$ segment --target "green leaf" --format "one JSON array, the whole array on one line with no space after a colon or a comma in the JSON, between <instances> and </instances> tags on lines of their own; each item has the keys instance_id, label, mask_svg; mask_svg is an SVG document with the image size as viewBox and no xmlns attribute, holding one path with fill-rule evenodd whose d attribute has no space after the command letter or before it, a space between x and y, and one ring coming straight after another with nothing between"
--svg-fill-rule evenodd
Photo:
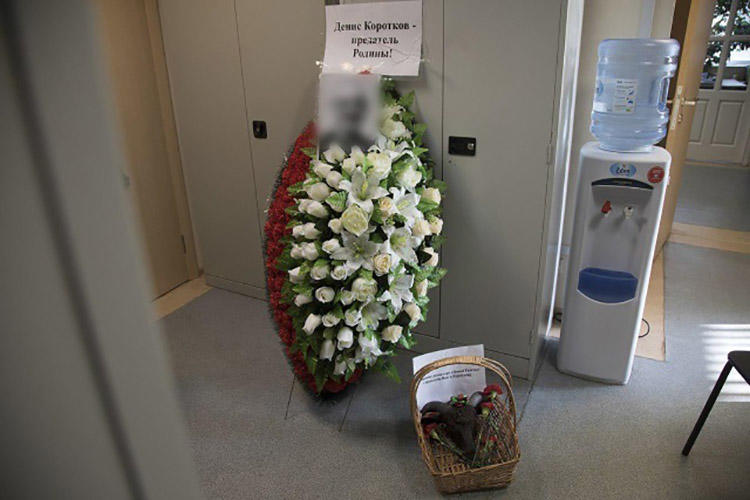
<instances>
[{"instance_id":1,"label":"green leaf","mask_svg":"<svg viewBox=\"0 0 750 500\"><path fill-rule=\"evenodd\" d=\"M402 335L400 339L399 338L399 342L405 349L410 349L416 345L416 340L410 335Z\"/></svg>"},{"instance_id":2,"label":"green leaf","mask_svg":"<svg viewBox=\"0 0 750 500\"><path fill-rule=\"evenodd\" d=\"M447 274L447 269L437 267L439 268L434 268L434 269L430 278L431 281L438 282Z\"/></svg>"},{"instance_id":3,"label":"green leaf","mask_svg":"<svg viewBox=\"0 0 750 500\"><path fill-rule=\"evenodd\" d=\"M317 148L315 147L304 147L306 148L301 148L301 151L306 155L312 159L317 159Z\"/></svg>"},{"instance_id":4,"label":"green leaf","mask_svg":"<svg viewBox=\"0 0 750 500\"><path fill-rule=\"evenodd\" d=\"M371 217L371 221L379 225L383 225L383 222L382 213L378 206L376 205L373 210Z\"/></svg>"},{"instance_id":5,"label":"green leaf","mask_svg":"<svg viewBox=\"0 0 750 500\"><path fill-rule=\"evenodd\" d=\"M413 104L415 97L415 92L412 90L407 94L401 97L398 102L401 105L405 108L410 108Z\"/></svg>"},{"instance_id":6,"label":"green leaf","mask_svg":"<svg viewBox=\"0 0 750 500\"><path fill-rule=\"evenodd\" d=\"M396 367L389 359L382 364L381 371L390 379L397 383L402 382Z\"/></svg>"},{"instance_id":7,"label":"green leaf","mask_svg":"<svg viewBox=\"0 0 750 500\"><path fill-rule=\"evenodd\" d=\"M322 391L328 378L328 375L325 370L319 369L315 374L315 379L316 389L319 394Z\"/></svg>"},{"instance_id":8,"label":"green leaf","mask_svg":"<svg viewBox=\"0 0 750 500\"><path fill-rule=\"evenodd\" d=\"M304 181L300 181L294 184L293 184L288 187L288 191L291 195L295 195L298 194L303 191L303 187Z\"/></svg>"},{"instance_id":9,"label":"green leaf","mask_svg":"<svg viewBox=\"0 0 750 500\"><path fill-rule=\"evenodd\" d=\"M439 235L434 235L430 237L430 244L432 248L436 250L440 248L442 244L446 241L446 237L441 234L437 234Z\"/></svg>"},{"instance_id":10,"label":"green leaf","mask_svg":"<svg viewBox=\"0 0 750 500\"><path fill-rule=\"evenodd\" d=\"M436 188L440 191L441 194L446 194L447 190L447 183L440 179L435 178L430 182L430 186Z\"/></svg>"},{"instance_id":11,"label":"green leaf","mask_svg":"<svg viewBox=\"0 0 750 500\"><path fill-rule=\"evenodd\" d=\"M414 147L413 149L412 147L412 151L416 156L420 156L425 153L428 152L428 149L423 147Z\"/></svg>"},{"instance_id":12,"label":"green leaf","mask_svg":"<svg viewBox=\"0 0 750 500\"><path fill-rule=\"evenodd\" d=\"M429 213L439 209L440 205L433 201L424 199L420 199L419 203L418 203L417 207L421 212L425 213Z\"/></svg>"},{"instance_id":13,"label":"green leaf","mask_svg":"<svg viewBox=\"0 0 750 500\"><path fill-rule=\"evenodd\" d=\"M325 201L328 205L332 207L335 211L339 212L343 212L345 210L348 193L344 191L340 191L332 194L327 197Z\"/></svg>"},{"instance_id":14,"label":"green leaf","mask_svg":"<svg viewBox=\"0 0 750 500\"><path fill-rule=\"evenodd\" d=\"M306 364L309 372L311 373L315 373L317 367L318 359L315 354L311 356L307 356L306 360Z\"/></svg>"}]
</instances>

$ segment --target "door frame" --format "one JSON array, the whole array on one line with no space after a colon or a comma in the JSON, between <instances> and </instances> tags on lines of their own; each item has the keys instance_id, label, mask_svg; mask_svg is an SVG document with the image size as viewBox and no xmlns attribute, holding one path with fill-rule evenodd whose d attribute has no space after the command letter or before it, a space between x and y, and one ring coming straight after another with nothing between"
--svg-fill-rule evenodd
<instances>
[{"instance_id":1,"label":"door frame","mask_svg":"<svg viewBox=\"0 0 750 500\"><path fill-rule=\"evenodd\" d=\"M144 0L144 4L157 88L160 102L163 131L176 206L180 230L184 244L186 269L189 280L197 278L201 272L200 260L191 217L185 180L180 153L180 149L175 120L161 26L160 12L157 0Z\"/></svg>"},{"instance_id":2,"label":"door frame","mask_svg":"<svg viewBox=\"0 0 750 500\"><path fill-rule=\"evenodd\" d=\"M14 125L23 130L35 192L42 193L42 209L35 216L47 224L52 251L45 257L61 272L64 293L48 297L48 288L38 288L30 294L40 300L51 298L65 305L46 322L49 345L29 353L37 362L51 360L49 376L67 377L74 367L85 373L107 420L107 433L86 436L113 441L118 459L111 473L125 478L125 484L110 482L98 484L112 498L174 498L198 500L201 493L164 348L149 306L146 273L135 236L134 225L117 169L101 167L123 165L124 159L117 143L103 79L104 71L95 32L94 6L87 1L51 2L16 0L0 3L0 50L7 52L10 69L7 78L19 109ZM91 479L86 474L59 476L61 467L53 465L38 475L33 466L15 485L27 491L34 491L33 482L54 482L62 491L91 489ZM73 367L63 351L54 349L58 317L75 326L65 331L78 341L86 358ZM14 455L28 462L54 444L67 429L53 425ZM36 311L36 303L21 299L19 313L6 319L21 332L32 324L24 311ZM15 383L30 392L50 389L36 384L30 374L18 373ZM21 279L10 285L20 290L34 287L34 280ZM90 406L77 408L82 414L94 411ZM24 228L10 226L10 237ZM54 408L48 408L49 420L54 421ZM79 400L73 392L69 401Z\"/></svg>"},{"instance_id":3,"label":"door frame","mask_svg":"<svg viewBox=\"0 0 750 500\"><path fill-rule=\"evenodd\" d=\"M671 35L681 43L681 52L677 73L670 83L670 95L672 99L670 119L665 146L673 158L669 172L669 179L658 234L654 259L658 255L671 233L686 155L693 115L695 109L694 105L700 82L700 77L705 57L705 49L709 36L714 7L714 2L706 0L676 0Z\"/></svg>"}]
</instances>

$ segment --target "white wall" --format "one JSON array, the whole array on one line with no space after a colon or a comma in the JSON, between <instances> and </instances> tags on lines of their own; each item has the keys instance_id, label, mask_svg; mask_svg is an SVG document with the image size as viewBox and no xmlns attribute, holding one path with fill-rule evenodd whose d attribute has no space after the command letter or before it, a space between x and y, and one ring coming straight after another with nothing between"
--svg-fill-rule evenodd
<instances>
[{"instance_id":1,"label":"white wall","mask_svg":"<svg viewBox=\"0 0 750 500\"><path fill-rule=\"evenodd\" d=\"M652 38L669 38L670 33L675 0L635 0L631 1L613 0L585 0L584 14L579 65L575 119L572 143L567 203L563 234L563 259L567 256L567 248L571 243L573 214L577 190L578 156L581 147L587 142L595 139L589 130L596 74L598 43L607 38L630 38L649 33ZM567 261L563 260L560 271L556 303L559 308L562 304L567 270Z\"/></svg>"}]
</instances>

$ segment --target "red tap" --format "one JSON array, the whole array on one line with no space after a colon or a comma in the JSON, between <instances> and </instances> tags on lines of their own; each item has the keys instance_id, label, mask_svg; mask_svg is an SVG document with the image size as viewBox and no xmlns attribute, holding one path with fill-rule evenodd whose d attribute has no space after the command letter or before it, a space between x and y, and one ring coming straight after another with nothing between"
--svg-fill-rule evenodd
<instances>
[{"instance_id":1,"label":"red tap","mask_svg":"<svg viewBox=\"0 0 750 500\"><path fill-rule=\"evenodd\" d=\"M605 215L606 215L611 211L612 207L611 203L608 199L603 205L601 209L601 212Z\"/></svg>"}]
</instances>

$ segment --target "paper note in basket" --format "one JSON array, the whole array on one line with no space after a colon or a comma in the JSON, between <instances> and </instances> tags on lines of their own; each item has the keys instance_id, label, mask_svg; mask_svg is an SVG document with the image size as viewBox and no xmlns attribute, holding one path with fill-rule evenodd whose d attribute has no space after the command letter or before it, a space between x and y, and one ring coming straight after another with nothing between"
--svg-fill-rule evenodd
<instances>
[{"instance_id":1,"label":"paper note in basket","mask_svg":"<svg viewBox=\"0 0 750 500\"><path fill-rule=\"evenodd\" d=\"M417 391L417 404L420 409L427 403L433 401L447 402L453 396L459 394L469 395L476 391L482 391L486 385L485 369L477 365L463 365L449 365L430 372L422 380ZM423 367L428 364L441 359L457 356L484 356L484 346L480 345L457 347L429 353L413 358L413 370L415 374Z\"/></svg>"}]
</instances>

